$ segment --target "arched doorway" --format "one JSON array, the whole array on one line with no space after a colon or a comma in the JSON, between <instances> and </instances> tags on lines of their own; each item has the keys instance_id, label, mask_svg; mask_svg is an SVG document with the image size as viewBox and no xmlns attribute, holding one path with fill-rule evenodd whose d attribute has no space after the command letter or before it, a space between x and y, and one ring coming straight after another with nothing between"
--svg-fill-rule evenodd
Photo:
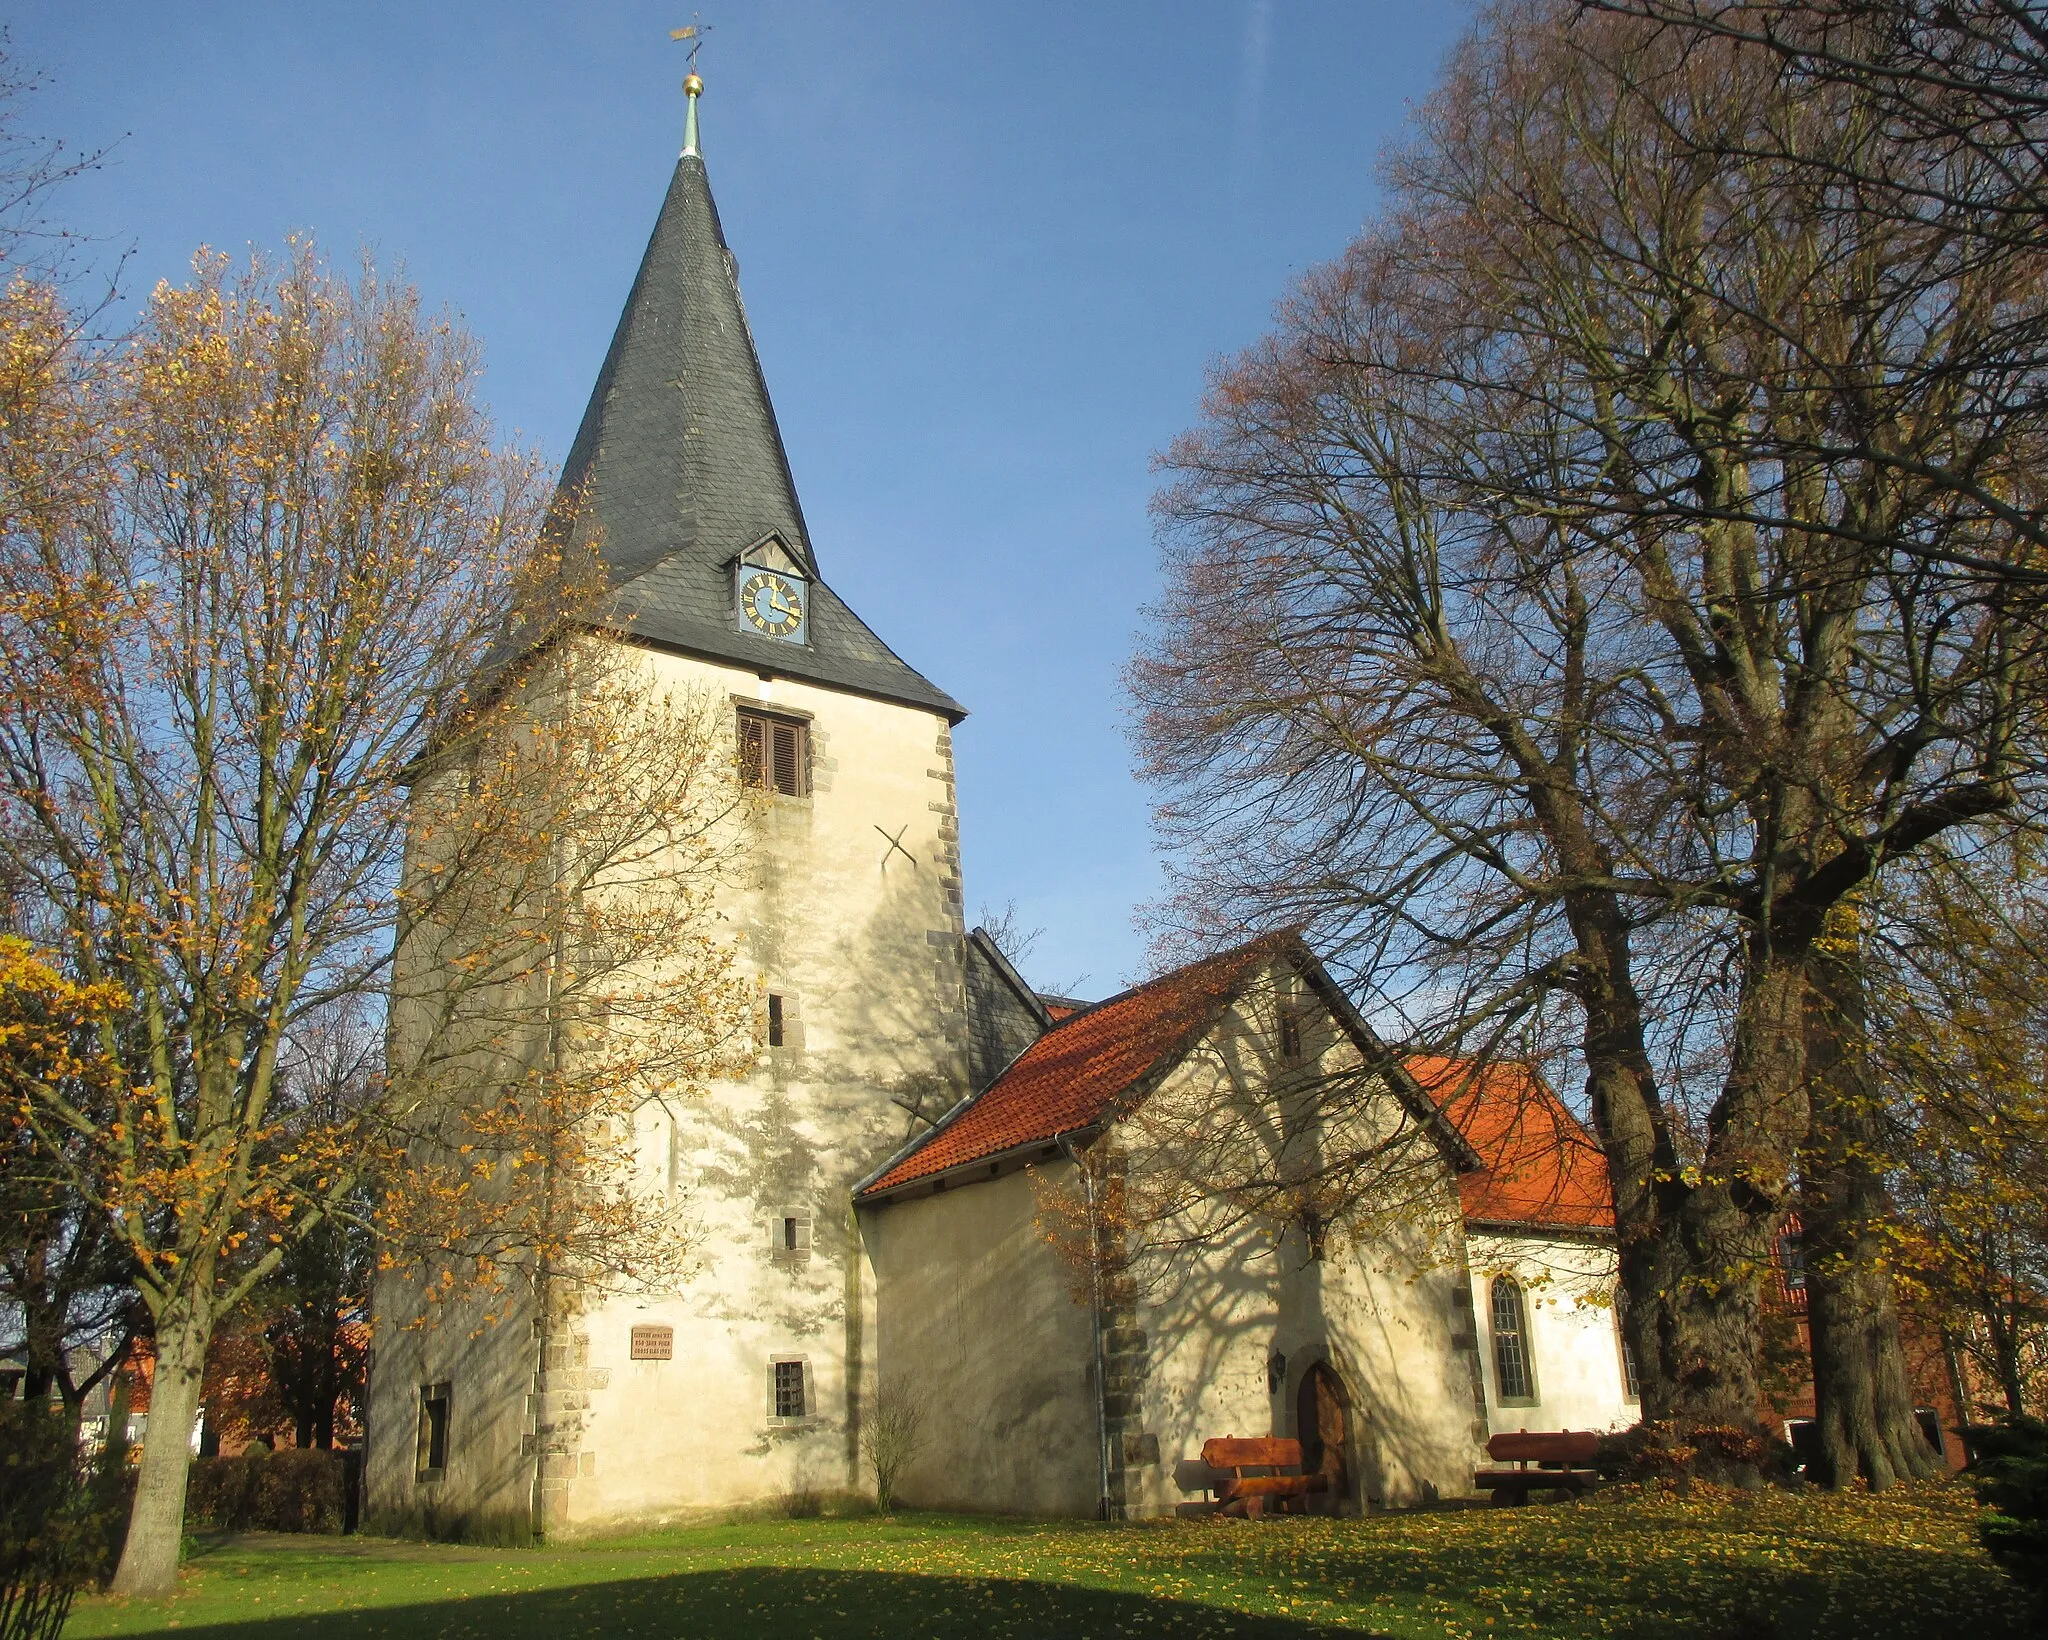
<instances>
[{"instance_id":1,"label":"arched doorway","mask_svg":"<svg viewBox=\"0 0 2048 1640\"><path fill-rule=\"evenodd\" d=\"M1296 1424L1303 1455L1303 1472L1323 1474L1326 1482L1322 1507L1334 1512L1348 1507L1352 1494L1348 1463L1350 1424L1350 1399L1339 1378L1327 1363L1318 1362L1304 1374L1297 1392Z\"/></svg>"}]
</instances>

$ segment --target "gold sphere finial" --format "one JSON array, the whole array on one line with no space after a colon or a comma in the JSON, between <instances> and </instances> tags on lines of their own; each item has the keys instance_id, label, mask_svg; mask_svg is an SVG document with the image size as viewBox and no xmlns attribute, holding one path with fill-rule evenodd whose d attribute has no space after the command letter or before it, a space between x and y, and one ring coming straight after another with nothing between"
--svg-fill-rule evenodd
<instances>
[{"instance_id":1,"label":"gold sphere finial","mask_svg":"<svg viewBox=\"0 0 2048 1640\"><path fill-rule=\"evenodd\" d=\"M704 83L700 76L693 71L687 75L682 83L682 88L686 95L695 97L702 94L704 87Z\"/></svg>"}]
</instances>

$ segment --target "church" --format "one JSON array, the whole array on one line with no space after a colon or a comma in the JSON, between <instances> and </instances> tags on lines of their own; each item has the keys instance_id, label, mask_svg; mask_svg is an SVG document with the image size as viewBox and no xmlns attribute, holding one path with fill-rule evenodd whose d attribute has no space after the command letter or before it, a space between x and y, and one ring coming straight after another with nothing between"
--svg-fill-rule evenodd
<instances>
[{"instance_id":1,"label":"church","mask_svg":"<svg viewBox=\"0 0 2048 1640\"><path fill-rule=\"evenodd\" d=\"M916 1407L919 1439L897 1488L908 1505L1104 1519L1202 1512L1216 1478L1199 1461L1209 1436L1294 1436L1329 1481L1320 1506L1349 1512L1467 1494L1490 1429L1625 1426L1636 1418L1613 1316L1612 1216L1569 1112L1534 1095L1555 1142L1517 1150L1526 1126L1454 1064L1393 1056L1294 934L1267 936L1091 1005L1036 994L983 931L966 928L952 743L966 710L902 659L836 593L805 521L700 151L694 72L683 149L561 477L597 518L619 626L663 687L726 700L735 757L764 800L749 811L751 868L723 908L765 1003L756 1068L681 1117L655 1113L637 1139L688 1179L694 1271L673 1290L602 1297L557 1332L515 1315L488 1327L419 1326L411 1290L385 1279L375 1296L365 1515L387 1529L504 1539L568 1536L872 1494L862 1427L888 1402ZM1198 1212L1174 1249L1079 1272L1056 1227L1062 1203L1084 1203L1091 1247L1106 1237L1094 1191L1201 1113L1254 1107L1303 1077L1355 1077L1349 1121L1402 1164L1409 1209L1350 1241Z\"/></svg>"}]
</instances>

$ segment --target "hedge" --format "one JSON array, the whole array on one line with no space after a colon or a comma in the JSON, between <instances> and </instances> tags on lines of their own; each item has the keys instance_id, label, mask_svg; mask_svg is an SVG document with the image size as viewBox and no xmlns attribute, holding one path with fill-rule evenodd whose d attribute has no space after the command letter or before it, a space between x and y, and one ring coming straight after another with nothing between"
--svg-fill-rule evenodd
<instances>
[{"instance_id":1,"label":"hedge","mask_svg":"<svg viewBox=\"0 0 2048 1640\"><path fill-rule=\"evenodd\" d=\"M325 1449L282 1449L275 1452L256 1447L241 1456L199 1458L192 1463L188 1485L187 1522L223 1529L339 1534L344 1528L344 1455Z\"/></svg>"}]
</instances>

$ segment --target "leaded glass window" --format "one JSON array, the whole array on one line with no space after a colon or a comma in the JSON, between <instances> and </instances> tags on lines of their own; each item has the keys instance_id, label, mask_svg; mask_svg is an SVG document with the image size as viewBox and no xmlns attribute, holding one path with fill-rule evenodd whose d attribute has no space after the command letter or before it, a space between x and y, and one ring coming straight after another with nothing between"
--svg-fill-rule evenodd
<instances>
[{"instance_id":1,"label":"leaded glass window","mask_svg":"<svg viewBox=\"0 0 2048 1640\"><path fill-rule=\"evenodd\" d=\"M1498 1391L1501 1402L1535 1400L1533 1372L1522 1289L1511 1279L1503 1277L1494 1280L1491 1289L1492 1329Z\"/></svg>"}]
</instances>

